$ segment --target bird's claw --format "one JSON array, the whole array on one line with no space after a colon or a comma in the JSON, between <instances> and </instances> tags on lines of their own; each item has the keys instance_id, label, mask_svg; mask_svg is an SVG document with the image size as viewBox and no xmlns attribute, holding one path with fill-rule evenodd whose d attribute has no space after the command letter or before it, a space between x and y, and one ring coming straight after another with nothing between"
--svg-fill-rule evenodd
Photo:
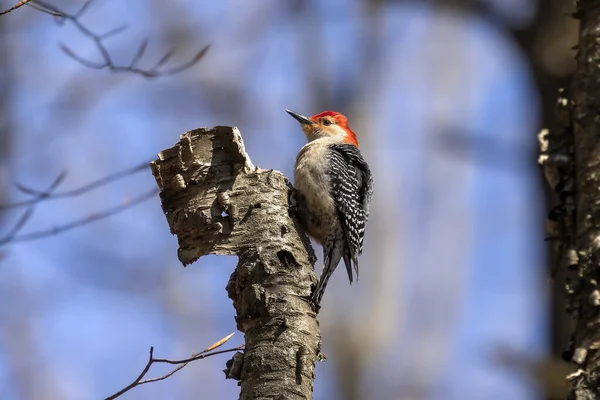
<instances>
[{"instance_id":1,"label":"bird's claw","mask_svg":"<svg viewBox=\"0 0 600 400\"><path fill-rule=\"evenodd\" d=\"M309 303L311 307L312 310L317 314L319 313L321 306L313 294L310 298Z\"/></svg>"},{"instance_id":2,"label":"bird's claw","mask_svg":"<svg viewBox=\"0 0 600 400\"><path fill-rule=\"evenodd\" d=\"M299 203L297 198L296 191L289 181L287 182L288 190L288 201L289 205L288 208L290 216L293 216L298 214L299 210Z\"/></svg>"}]
</instances>

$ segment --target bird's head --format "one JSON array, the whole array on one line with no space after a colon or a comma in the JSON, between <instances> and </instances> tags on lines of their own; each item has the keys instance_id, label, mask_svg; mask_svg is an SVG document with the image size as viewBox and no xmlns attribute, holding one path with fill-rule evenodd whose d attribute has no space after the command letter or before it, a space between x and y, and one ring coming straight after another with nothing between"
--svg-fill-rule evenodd
<instances>
[{"instance_id":1,"label":"bird's head","mask_svg":"<svg viewBox=\"0 0 600 400\"><path fill-rule=\"evenodd\" d=\"M355 134L348 126L348 122L347 117L340 113L333 111L324 111L309 118L300 114L290 110L285 111L299 122L309 142L320 138L327 137L339 140L339 142L351 144L358 147L357 139Z\"/></svg>"}]
</instances>

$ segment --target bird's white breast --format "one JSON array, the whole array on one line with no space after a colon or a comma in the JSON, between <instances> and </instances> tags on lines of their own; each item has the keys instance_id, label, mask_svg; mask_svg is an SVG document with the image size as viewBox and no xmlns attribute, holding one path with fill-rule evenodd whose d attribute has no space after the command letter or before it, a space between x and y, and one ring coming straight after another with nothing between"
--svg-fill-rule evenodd
<instances>
[{"instance_id":1,"label":"bird's white breast","mask_svg":"<svg viewBox=\"0 0 600 400\"><path fill-rule=\"evenodd\" d=\"M304 196L307 209L312 215L314 221L319 221L319 225L308 226L309 233L318 240L320 236L326 235L334 226L337 221L337 216L333 199L330 194L329 180L327 171L328 163L327 152L332 150L329 149L330 141L320 139L307 143L300 151L296 159L294 174L294 187Z\"/></svg>"}]
</instances>

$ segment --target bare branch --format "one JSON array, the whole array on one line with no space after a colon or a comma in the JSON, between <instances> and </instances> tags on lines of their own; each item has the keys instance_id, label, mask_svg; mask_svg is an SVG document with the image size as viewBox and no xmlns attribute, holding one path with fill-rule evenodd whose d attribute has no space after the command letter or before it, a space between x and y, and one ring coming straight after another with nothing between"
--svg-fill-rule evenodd
<instances>
[{"instance_id":1,"label":"bare branch","mask_svg":"<svg viewBox=\"0 0 600 400\"><path fill-rule=\"evenodd\" d=\"M217 351L209 353L212 350L226 343L235 333L232 333L201 352L192 354L192 357L182 360L174 360L158 358L154 358L154 348L150 347L150 353L148 361L139 376L129 385L118 392L106 398L105 400L112 400L118 397L137 386L144 384L163 380L171 376L178 371L182 369L190 362L215 355L236 351L243 350L244 345L229 349ZM166 374L155 378L143 379L154 363L182 364Z\"/></svg>"},{"instance_id":2,"label":"bare branch","mask_svg":"<svg viewBox=\"0 0 600 400\"><path fill-rule=\"evenodd\" d=\"M111 36L115 35L124 31L128 28L126 25L125 25L118 27L111 30L99 36L103 39L105 39Z\"/></svg>"},{"instance_id":3,"label":"bare branch","mask_svg":"<svg viewBox=\"0 0 600 400\"><path fill-rule=\"evenodd\" d=\"M239 346L238 348L223 350L216 351L211 353L197 353L193 354L190 358L180 360L160 359L154 359L154 362L166 363L174 365L181 364L186 364L193 361L208 357L209 356L243 349L244 346Z\"/></svg>"},{"instance_id":4,"label":"bare branch","mask_svg":"<svg viewBox=\"0 0 600 400\"><path fill-rule=\"evenodd\" d=\"M129 66L129 68L135 68L137 64L145 52L145 51L147 47L148 41L146 38L141 44L133 58Z\"/></svg>"},{"instance_id":5,"label":"bare branch","mask_svg":"<svg viewBox=\"0 0 600 400\"><path fill-rule=\"evenodd\" d=\"M59 44L62 51L68 56L86 67L93 69L107 69L114 72L131 72L149 78L175 74L190 68L201 60L208 50L210 46L206 46L201 50L190 60L178 66L168 69L161 70L161 68L171 56L174 52L174 49L169 50L154 66L149 69L138 68L137 65L145 52L147 45L147 40L144 41L133 58L129 66L122 66L114 63L110 54L104 43L104 40L122 32L127 27L122 27L116 28L104 34L97 34L93 32L83 24L80 20L87 10L92 0L88 0L80 10L74 14L67 13L59 9L53 5L41 0L29 0L34 7L42 9L51 14L58 17L57 22L62 25L64 21L68 21L81 33L93 41L101 57L101 61L91 61L77 54L64 44Z\"/></svg>"},{"instance_id":6,"label":"bare branch","mask_svg":"<svg viewBox=\"0 0 600 400\"><path fill-rule=\"evenodd\" d=\"M100 63L96 63L85 59L75 53L69 48L65 45L59 42L59 46L64 53L68 56L74 59L83 65L89 68L94 69L101 69L105 68L109 66L109 62Z\"/></svg>"},{"instance_id":7,"label":"bare branch","mask_svg":"<svg viewBox=\"0 0 600 400\"><path fill-rule=\"evenodd\" d=\"M65 172L61 173L52 185L46 190L40 191L21 184L16 184L19 190L34 197L23 201L8 204L0 205L0 211L21 207L27 207L17 222L4 237L0 237L0 247L11 243L35 240L58 234L117 214L156 196L159 190L153 189L120 205L87 216L81 219L49 229L20 235L18 234L32 217L38 203L45 201L79 196L90 191L131 175L148 168L149 160L126 170L117 172L73 190L66 191L59 193L54 193L59 184L63 182L66 176Z\"/></svg>"},{"instance_id":8,"label":"bare branch","mask_svg":"<svg viewBox=\"0 0 600 400\"><path fill-rule=\"evenodd\" d=\"M112 400L120 396L131 389L138 385L141 380L146 374L149 370L153 362L153 354L154 348L151 346L150 351L149 360L140 374L132 383L123 389L116 393L106 398L105 400Z\"/></svg>"},{"instance_id":9,"label":"bare branch","mask_svg":"<svg viewBox=\"0 0 600 400\"><path fill-rule=\"evenodd\" d=\"M173 68L161 71L160 74L161 76L177 74L191 67L197 63L203 58L210 48L210 45L207 45L200 51L196 55L196 56L189 61L178 66ZM157 66L163 65L160 61L157 64Z\"/></svg>"},{"instance_id":10,"label":"bare branch","mask_svg":"<svg viewBox=\"0 0 600 400\"><path fill-rule=\"evenodd\" d=\"M33 215L35 208L35 203L32 203L26 210L22 215L17 222L9 231L3 238L0 238L0 245L3 243L7 243L13 241L16 236L24 227ZM44 193L46 193L49 195L63 182L67 172L63 171L54 181Z\"/></svg>"},{"instance_id":11,"label":"bare branch","mask_svg":"<svg viewBox=\"0 0 600 400\"><path fill-rule=\"evenodd\" d=\"M35 206L30 206L21 216L17 222L1 240L0 238L0 243L6 242L10 242L19 231L24 228L26 224L30 219L32 217L35 210Z\"/></svg>"},{"instance_id":12,"label":"bare branch","mask_svg":"<svg viewBox=\"0 0 600 400\"><path fill-rule=\"evenodd\" d=\"M17 184L17 188L22 192L36 196L34 198L22 201L1 205L0 203L0 212L4 210L32 205L43 201L74 197L78 196L116 181L144 170L148 167L150 161L145 161L135 166L130 168L107 176L98 180L94 181L76 189L58 193L42 192L26 187L21 184Z\"/></svg>"},{"instance_id":13,"label":"bare branch","mask_svg":"<svg viewBox=\"0 0 600 400\"><path fill-rule=\"evenodd\" d=\"M0 247L9 243L30 241L56 235L63 232L77 228L102 219L106 218L124 211L156 196L158 193L158 189L153 189L120 205L105 210L100 212L94 213L84 218L62 225L57 226L47 230L43 230L21 235L14 235L11 237L6 236L5 238L0 239Z\"/></svg>"},{"instance_id":14,"label":"bare branch","mask_svg":"<svg viewBox=\"0 0 600 400\"><path fill-rule=\"evenodd\" d=\"M81 8L75 15L75 18L81 18L89 6L91 4L92 0L87 0L83 6Z\"/></svg>"},{"instance_id":15,"label":"bare branch","mask_svg":"<svg viewBox=\"0 0 600 400\"><path fill-rule=\"evenodd\" d=\"M56 11L47 9L42 6L38 4L34 1L31 1L27 3L28 6L39 11L46 13L55 17L61 17L62 15L61 13Z\"/></svg>"},{"instance_id":16,"label":"bare branch","mask_svg":"<svg viewBox=\"0 0 600 400\"><path fill-rule=\"evenodd\" d=\"M166 379L185 367L188 364L186 363L178 366L168 373L159 377L151 378L143 380L138 382L137 386L144 384L149 383L160 381Z\"/></svg>"},{"instance_id":17,"label":"bare branch","mask_svg":"<svg viewBox=\"0 0 600 400\"><path fill-rule=\"evenodd\" d=\"M13 11L30 2L32 0L22 0L14 6L7 10L0 12L0 16L1 16L8 13Z\"/></svg>"},{"instance_id":18,"label":"bare branch","mask_svg":"<svg viewBox=\"0 0 600 400\"><path fill-rule=\"evenodd\" d=\"M175 48L173 48L167 52L152 68L154 69L158 69L159 68L167 62L175 52Z\"/></svg>"}]
</instances>

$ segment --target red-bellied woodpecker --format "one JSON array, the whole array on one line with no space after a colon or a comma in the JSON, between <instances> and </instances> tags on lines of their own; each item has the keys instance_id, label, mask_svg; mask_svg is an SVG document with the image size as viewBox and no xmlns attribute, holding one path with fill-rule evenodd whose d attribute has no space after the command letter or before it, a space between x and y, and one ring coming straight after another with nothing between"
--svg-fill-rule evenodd
<instances>
[{"instance_id":1,"label":"red-bellied woodpecker","mask_svg":"<svg viewBox=\"0 0 600 400\"><path fill-rule=\"evenodd\" d=\"M369 213L369 205L373 192L373 179L369 167L359 150L356 136L348 126L347 118L338 112L326 111L308 118L290 110L285 110L300 123L308 141L300 150L296 159L294 171L294 196L296 203L296 214L305 231L317 242L323 246L324 267L320 279L311 299L317 310L329 279L339 262L343 258L350 282L353 282L352 266L358 279L358 259L362 252L364 232Z\"/></svg>"}]
</instances>

